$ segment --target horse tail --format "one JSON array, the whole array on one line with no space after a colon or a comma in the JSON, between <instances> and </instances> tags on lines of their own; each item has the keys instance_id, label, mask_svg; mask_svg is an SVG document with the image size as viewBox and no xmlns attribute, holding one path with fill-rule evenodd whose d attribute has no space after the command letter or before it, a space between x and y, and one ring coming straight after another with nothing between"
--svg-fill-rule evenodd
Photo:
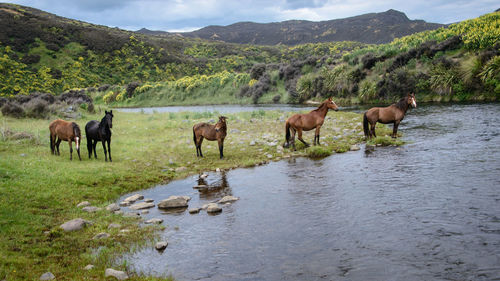
<instances>
[{"instance_id":1,"label":"horse tail","mask_svg":"<svg viewBox=\"0 0 500 281\"><path fill-rule=\"evenodd\" d=\"M195 126L193 126L193 139L195 146L197 145L196 140Z\"/></svg>"},{"instance_id":2,"label":"horse tail","mask_svg":"<svg viewBox=\"0 0 500 281\"><path fill-rule=\"evenodd\" d=\"M368 122L367 113L366 111L363 116L363 128L365 137L368 138L369 136L369 129L368 124L369 126Z\"/></svg>"},{"instance_id":3,"label":"horse tail","mask_svg":"<svg viewBox=\"0 0 500 281\"><path fill-rule=\"evenodd\" d=\"M53 154L54 150L54 141L52 135L52 131L50 131L50 136L49 134L50 141L50 145L51 151Z\"/></svg>"},{"instance_id":4,"label":"horse tail","mask_svg":"<svg viewBox=\"0 0 500 281\"><path fill-rule=\"evenodd\" d=\"M290 125L288 121L286 123L286 130L285 128L286 134L286 141L288 144L290 137Z\"/></svg>"},{"instance_id":5,"label":"horse tail","mask_svg":"<svg viewBox=\"0 0 500 281\"><path fill-rule=\"evenodd\" d=\"M81 132L79 126L74 122L72 122L74 136L75 138L75 142L77 151L79 151L79 147L81 139Z\"/></svg>"}]
</instances>

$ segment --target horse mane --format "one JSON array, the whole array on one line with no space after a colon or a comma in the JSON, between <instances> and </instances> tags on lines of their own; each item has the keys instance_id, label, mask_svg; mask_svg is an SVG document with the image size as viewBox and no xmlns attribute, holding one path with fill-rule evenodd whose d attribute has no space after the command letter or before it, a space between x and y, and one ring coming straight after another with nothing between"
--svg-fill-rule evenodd
<instances>
[{"instance_id":1,"label":"horse mane","mask_svg":"<svg viewBox=\"0 0 500 281\"><path fill-rule=\"evenodd\" d=\"M311 111L319 111L322 107L326 106L326 101L323 102L315 109Z\"/></svg>"},{"instance_id":2,"label":"horse mane","mask_svg":"<svg viewBox=\"0 0 500 281\"><path fill-rule=\"evenodd\" d=\"M401 110L406 111L408 107L407 99L406 95L405 97L401 98L398 102L394 104L397 108Z\"/></svg>"}]
</instances>

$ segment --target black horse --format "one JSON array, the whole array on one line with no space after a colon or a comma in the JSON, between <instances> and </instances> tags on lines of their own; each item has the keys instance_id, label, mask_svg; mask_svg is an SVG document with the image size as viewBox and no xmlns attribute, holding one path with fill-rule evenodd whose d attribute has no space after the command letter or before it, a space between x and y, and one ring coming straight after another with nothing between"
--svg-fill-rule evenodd
<instances>
[{"instance_id":1,"label":"black horse","mask_svg":"<svg viewBox=\"0 0 500 281\"><path fill-rule=\"evenodd\" d=\"M107 151L109 151L109 159L112 163L111 151L110 147L111 137L111 132L113 115L112 110L109 112L105 110L105 115L100 122L93 120L88 122L85 127L86 136L87 142L87 146L90 160L93 149L95 159L97 159L96 148L97 142L101 141L104 151L105 157L105 161L107 161ZM105 141L107 143L108 149L106 149Z\"/></svg>"}]
</instances>

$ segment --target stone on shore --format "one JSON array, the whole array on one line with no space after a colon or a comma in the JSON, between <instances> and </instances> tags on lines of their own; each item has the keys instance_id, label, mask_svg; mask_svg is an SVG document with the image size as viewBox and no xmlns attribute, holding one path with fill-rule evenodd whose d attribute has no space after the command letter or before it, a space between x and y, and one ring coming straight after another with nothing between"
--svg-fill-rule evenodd
<instances>
[{"instance_id":1,"label":"stone on shore","mask_svg":"<svg viewBox=\"0 0 500 281\"><path fill-rule=\"evenodd\" d=\"M360 150L360 147L358 145L354 144L350 146L350 151L356 151Z\"/></svg>"},{"instance_id":2,"label":"stone on shore","mask_svg":"<svg viewBox=\"0 0 500 281\"><path fill-rule=\"evenodd\" d=\"M153 203L143 202L139 202L141 203L136 203L130 206L129 208L134 210L138 210L151 208L155 207L155 204Z\"/></svg>"},{"instance_id":3,"label":"stone on shore","mask_svg":"<svg viewBox=\"0 0 500 281\"><path fill-rule=\"evenodd\" d=\"M158 203L158 208L164 209L175 208L183 208L188 207L188 199L182 196L170 196L169 198L165 199Z\"/></svg>"},{"instance_id":4,"label":"stone on shore","mask_svg":"<svg viewBox=\"0 0 500 281\"><path fill-rule=\"evenodd\" d=\"M77 204L77 207L83 207L90 206L90 202L86 201L82 201L84 202L79 202L81 203Z\"/></svg>"},{"instance_id":5,"label":"stone on shore","mask_svg":"<svg viewBox=\"0 0 500 281\"><path fill-rule=\"evenodd\" d=\"M195 214L200 212L201 208L192 208L187 211L191 214Z\"/></svg>"},{"instance_id":6,"label":"stone on shore","mask_svg":"<svg viewBox=\"0 0 500 281\"><path fill-rule=\"evenodd\" d=\"M45 273L42 275L41 275L39 280L54 280L55 278L55 277L51 272L47 272Z\"/></svg>"},{"instance_id":7,"label":"stone on shore","mask_svg":"<svg viewBox=\"0 0 500 281\"><path fill-rule=\"evenodd\" d=\"M119 280L125 280L129 278L127 274L127 273L109 268L105 270L105 277L114 277Z\"/></svg>"},{"instance_id":8,"label":"stone on shore","mask_svg":"<svg viewBox=\"0 0 500 281\"><path fill-rule=\"evenodd\" d=\"M96 207L92 206L88 206L83 208L82 209L82 210L89 213L93 213L101 210L101 208Z\"/></svg>"},{"instance_id":9,"label":"stone on shore","mask_svg":"<svg viewBox=\"0 0 500 281\"><path fill-rule=\"evenodd\" d=\"M64 231L68 232L73 231L80 230L84 227L89 224L93 224L89 221L85 220L81 218L77 218L66 222L60 226Z\"/></svg>"},{"instance_id":10,"label":"stone on shore","mask_svg":"<svg viewBox=\"0 0 500 281\"><path fill-rule=\"evenodd\" d=\"M161 224L164 220L160 218L154 218L150 219L144 222L147 224Z\"/></svg>"},{"instance_id":11,"label":"stone on shore","mask_svg":"<svg viewBox=\"0 0 500 281\"><path fill-rule=\"evenodd\" d=\"M108 225L108 229L119 228L121 228L121 225L120 224L112 223Z\"/></svg>"},{"instance_id":12,"label":"stone on shore","mask_svg":"<svg viewBox=\"0 0 500 281\"><path fill-rule=\"evenodd\" d=\"M85 269L83 270L88 270L86 271L91 270L92 270L95 266L91 264L89 264L83 268Z\"/></svg>"},{"instance_id":13,"label":"stone on shore","mask_svg":"<svg viewBox=\"0 0 500 281\"><path fill-rule=\"evenodd\" d=\"M106 208L107 211L114 212L120 210L120 207L115 203L111 203L113 204L108 205Z\"/></svg>"},{"instance_id":14,"label":"stone on shore","mask_svg":"<svg viewBox=\"0 0 500 281\"><path fill-rule=\"evenodd\" d=\"M150 203L154 202L154 199L147 198L149 199L144 199L144 202Z\"/></svg>"},{"instance_id":15,"label":"stone on shore","mask_svg":"<svg viewBox=\"0 0 500 281\"><path fill-rule=\"evenodd\" d=\"M163 250L168 246L168 242L166 241L162 241L157 243L156 242L155 248L156 250L161 251Z\"/></svg>"},{"instance_id":16,"label":"stone on shore","mask_svg":"<svg viewBox=\"0 0 500 281\"><path fill-rule=\"evenodd\" d=\"M136 212L125 212L124 214L123 212L123 217L138 218L140 218L140 214Z\"/></svg>"},{"instance_id":17,"label":"stone on shore","mask_svg":"<svg viewBox=\"0 0 500 281\"><path fill-rule=\"evenodd\" d=\"M239 200L239 198L234 196L226 195L228 196L225 196L216 203L220 203L219 204L231 203L235 201Z\"/></svg>"},{"instance_id":18,"label":"stone on shore","mask_svg":"<svg viewBox=\"0 0 500 281\"><path fill-rule=\"evenodd\" d=\"M94 240L98 239L102 239L109 238L110 236L110 234L102 232L103 233L100 233L96 234L93 238Z\"/></svg>"}]
</instances>

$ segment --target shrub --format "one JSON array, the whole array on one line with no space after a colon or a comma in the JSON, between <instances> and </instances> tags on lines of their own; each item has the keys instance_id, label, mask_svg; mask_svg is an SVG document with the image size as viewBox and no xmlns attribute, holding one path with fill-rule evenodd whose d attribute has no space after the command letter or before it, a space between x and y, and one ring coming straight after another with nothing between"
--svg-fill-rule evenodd
<instances>
[{"instance_id":1,"label":"shrub","mask_svg":"<svg viewBox=\"0 0 500 281\"><path fill-rule=\"evenodd\" d=\"M254 64L251 69L250 71L250 75L251 79L259 80L260 77L265 73L266 69L266 65L262 63L258 64Z\"/></svg>"},{"instance_id":2,"label":"shrub","mask_svg":"<svg viewBox=\"0 0 500 281\"><path fill-rule=\"evenodd\" d=\"M4 104L1 110L3 115L17 118L21 118L25 116L25 112L24 110L18 103L9 101L5 104Z\"/></svg>"},{"instance_id":3,"label":"shrub","mask_svg":"<svg viewBox=\"0 0 500 281\"><path fill-rule=\"evenodd\" d=\"M115 91L109 91L105 96L104 94L103 99L104 103L108 104L112 102L116 101L116 98L119 93L118 91L114 92Z\"/></svg>"},{"instance_id":4,"label":"shrub","mask_svg":"<svg viewBox=\"0 0 500 281\"><path fill-rule=\"evenodd\" d=\"M99 92L103 92L109 89L110 87L110 85L108 84L103 84L105 85L101 85L98 89Z\"/></svg>"},{"instance_id":5,"label":"shrub","mask_svg":"<svg viewBox=\"0 0 500 281\"><path fill-rule=\"evenodd\" d=\"M22 58L21 62L28 65L31 64L35 64L39 62L41 57L40 55L36 54L28 54Z\"/></svg>"},{"instance_id":6,"label":"shrub","mask_svg":"<svg viewBox=\"0 0 500 281\"><path fill-rule=\"evenodd\" d=\"M134 92L136 88L140 86L140 83L138 82L132 82L128 84L126 88L126 97L130 98L132 97Z\"/></svg>"},{"instance_id":7,"label":"shrub","mask_svg":"<svg viewBox=\"0 0 500 281\"><path fill-rule=\"evenodd\" d=\"M9 99L2 97L0 97L0 108L9 101L7 100Z\"/></svg>"},{"instance_id":8,"label":"shrub","mask_svg":"<svg viewBox=\"0 0 500 281\"><path fill-rule=\"evenodd\" d=\"M281 97L281 95L277 94L279 95L275 95L272 100L274 103L278 103L280 101Z\"/></svg>"},{"instance_id":9,"label":"shrub","mask_svg":"<svg viewBox=\"0 0 500 281\"><path fill-rule=\"evenodd\" d=\"M31 99L29 102L24 105L26 114L26 116L33 118L47 118L50 112L48 102L43 99L38 97L38 98Z\"/></svg>"},{"instance_id":10,"label":"shrub","mask_svg":"<svg viewBox=\"0 0 500 281\"><path fill-rule=\"evenodd\" d=\"M324 147L317 145L319 146L313 146L308 148L307 151L307 155L312 158L321 158L329 156L333 153L332 152L330 148Z\"/></svg>"}]
</instances>

